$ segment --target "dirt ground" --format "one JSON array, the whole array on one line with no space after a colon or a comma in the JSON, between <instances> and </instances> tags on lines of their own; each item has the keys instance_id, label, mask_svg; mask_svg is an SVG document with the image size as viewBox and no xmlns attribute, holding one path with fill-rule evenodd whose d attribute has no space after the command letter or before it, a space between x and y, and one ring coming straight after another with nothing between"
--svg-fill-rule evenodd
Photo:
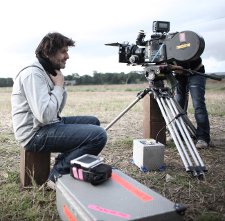
<instances>
[{"instance_id":1,"label":"dirt ground","mask_svg":"<svg viewBox=\"0 0 225 221\"><path fill-rule=\"evenodd\" d=\"M132 143L133 139L138 139L143 137L143 114L138 111L130 110L116 123L108 130L108 142L101 155L106 162L114 166L133 178L175 203L182 203L187 209L184 218L185 221L225 221L225 116L221 117L217 116L209 116L211 127L211 143L210 148L204 150L200 150L199 153L208 170L205 174L205 179L201 181L191 175L184 170L184 166L176 148L172 141L169 141L169 136L167 136L168 141L165 148L164 161L166 168L164 171L153 171L145 173L140 170L137 166L132 163ZM19 147L14 138L11 125L11 119L9 107L4 108L1 105L0 120L1 118L0 137L1 150L0 155L1 159L0 164L0 186L7 182L7 176L10 171L19 171ZM99 118L102 119L102 126L105 127L118 113L107 107L103 107L106 109L99 114ZM193 116L189 114L189 118L194 121ZM54 160L54 155L52 155L52 163ZM89 100L93 98L88 97Z\"/></svg>"}]
</instances>

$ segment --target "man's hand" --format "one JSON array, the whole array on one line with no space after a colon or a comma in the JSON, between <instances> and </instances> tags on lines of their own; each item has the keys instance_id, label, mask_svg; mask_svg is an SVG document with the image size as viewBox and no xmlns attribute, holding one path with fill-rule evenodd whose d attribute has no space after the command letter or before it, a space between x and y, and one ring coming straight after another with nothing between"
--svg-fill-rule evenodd
<instances>
[{"instance_id":1,"label":"man's hand","mask_svg":"<svg viewBox=\"0 0 225 221\"><path fill-rule=\"evenodd\" d=\"M183 67L182 66L174 65L170 65L171 70L172 70L177 74L183 74L184 70L183 72Z\"/></svg>"},{"instance_id":2,"label":"man's hand","mask_svg":"<svg viewBox=\"0 0 225 221\"><path fill-rule=\"evenodd\" d=\"M56 70L54 71L58 74L56 76L50 75L50 77L52 81L55 86L59 86L63 87L64 85L64 76L60 70Z\"/></svg>"}]
</instances>

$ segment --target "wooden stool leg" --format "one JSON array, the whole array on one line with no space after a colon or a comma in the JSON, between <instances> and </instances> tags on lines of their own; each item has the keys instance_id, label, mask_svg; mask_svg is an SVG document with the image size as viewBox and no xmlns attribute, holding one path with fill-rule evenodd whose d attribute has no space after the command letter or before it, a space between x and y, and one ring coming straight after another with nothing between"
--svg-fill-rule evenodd
<instances>
[{"instance_id":1,"label":"wooden stool leg","mask_svg":"<svg viewBox=\"0 0 225 221\"><path fill-rule=\"evenodd\" d=\"M144 106L144 124L143 122L144 128L144 138L147 139L149 138L156 139L157 134L158 136L158 141L163 144L166 144L166 133L165 122L162 115L160 110L156 101L151 94L150 96L146 96L145 95L143 104ZM162 128L162 130L158 135L158 133Z\"/></svg>"},{"instance_id":2,"label":"wooden stool leg","mask_svg":"<svg viewBox=\"0 0 225 221\"><path fill-rule=\"evenodd\" d=\"M41 153L28 151L24 149L26 148L21 147L20 154L20 180L23 187L31 185L33 180L36 184L41 185L47 180L50 170L50 155L52 154L43 152Z\"/></svg>"}]
</instances>

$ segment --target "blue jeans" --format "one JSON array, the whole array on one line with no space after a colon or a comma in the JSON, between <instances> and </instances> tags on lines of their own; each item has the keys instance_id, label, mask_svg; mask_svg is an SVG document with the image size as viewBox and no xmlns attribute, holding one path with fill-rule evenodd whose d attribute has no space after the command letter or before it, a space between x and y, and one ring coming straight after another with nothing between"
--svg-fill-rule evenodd
<instances>
[{"instance_id":1,"label":"blue jeans","mask_svg":"<svg viewBox=\"0 0 225 221\"><path fill-rule=\"evenodd\" d=\"M194 109L194 113L197 126L197 130L196 134L197 140L200 139L206 141L208 144L210 141L210 126L208 117L208 113L206 108L205 99L205 92L206 78L202 76L195 74L196 75L184 76L179 76L177 77L178 83L176 90L175 98L180 105L184 110L186 113L188 105L189 92L190 92L192 99Z\"/></svg>"},{"instance_id":2,"label":"blue jeans","mask_svg":"<svg viewBox=\"0 0 225 221\"><path fill-rule=\"evenodd\" d=\"M36 152L54 152L61 153L56 159L55 168L59 173L64 174L69 173L70 165L70 161L73 159L86 154L98 155L101 151L105 145L107 141L107 135L105 129L101 128L99 120L93 116L77 116L75 117L63 117L60 122L47 125L38 130L34 137L32 139L25 147L28 150Z\"/></svg>"}]
</instances>

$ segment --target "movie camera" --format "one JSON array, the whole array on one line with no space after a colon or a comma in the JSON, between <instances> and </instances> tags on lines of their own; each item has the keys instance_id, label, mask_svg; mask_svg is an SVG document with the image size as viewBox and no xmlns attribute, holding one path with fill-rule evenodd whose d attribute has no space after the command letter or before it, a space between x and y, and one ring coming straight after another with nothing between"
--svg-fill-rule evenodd
<instances>
[{"instance_id":1,"label":"movie camera","mask_svg":"<svg viewBox=\"0 0 225 221\"><path fill-rule=\"evenodd\" d=\"M136 40L136 44L129 44L128 42L120 43L110 43L105 45L110 46L119 46L119 62L134 65L142 65L154 63L155 64L159 64L174 60L175 61L184 62L193 60L199 57L202 53L204 51L205 45L204 39L194 32L190 31L185 31L173 33L168 33L170 29L170 22L162 21L153 21L153 33L150 40L145 40L146 35L142 29L138 35Z\"/></svg>"},{"instance_id":2,"label":"movie camera","mask_svg":"<svg viewBox=\"0 0 225 221\"><path fill-rule=\"evenodd\" d=\"M171 76L173 69L171 69L171 64L176 63L182 64L183 63L192 61L199 58L203 52L205 47L205 42L203 38L195 32L191 31L183 31L179 32L169 33L170 29L170 22L166 21L154 21L152 27L153 33L149 40L145 40L146 35L144 31L142 30L139 32L136 40L136 44L129 44L129 42L119 43L109 43L104 45L111 46L119 46L119 63L127 63L127 65L142 65L144 68L145 77L150 83L154 83L158 80L168 78L167 74ZM209 78L216 80L222 80L218 76L210 75L187 69L188 70L183 69L184 73L188 75L193 74L197 74Z\"/></svg>"}]
</instances>

